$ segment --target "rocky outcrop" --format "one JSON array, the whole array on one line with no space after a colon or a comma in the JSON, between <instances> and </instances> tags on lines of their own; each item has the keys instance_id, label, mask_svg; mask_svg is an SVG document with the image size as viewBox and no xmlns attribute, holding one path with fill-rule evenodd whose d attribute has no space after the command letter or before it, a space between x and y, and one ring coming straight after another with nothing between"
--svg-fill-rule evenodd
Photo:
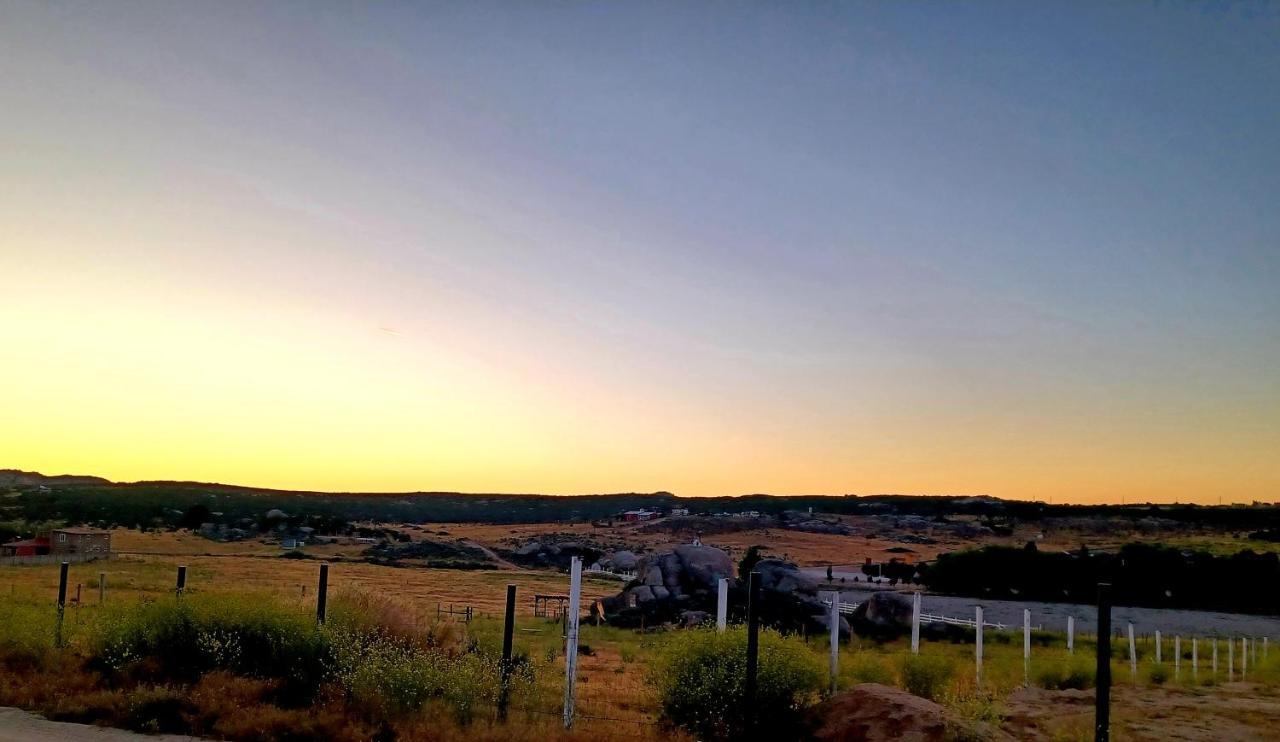
<instances>
[{"instance_id":1,"label":"rocky outcrop","mask_svg":"<svg viewBox=\"0 0 1280 742\"><path fill-rule=\"evenodd\" d=\"M809 718L813 738L822 742L949 742L956 739L981 739L996 742L1012 742L1013 738L992 726L967 720L937 703L888 686L867 683L858 685L825 701L813 710Z\"/></svg>"},{"instance_id":2,"label":"rocky outcrop","mask_svg":"<svg viewBox=\"0 0 1280 742\"><path fill-rule=\"evenodd\" d=\"M676 547L673 551L649 554L637 561L637 577L617 595L601 600L593 610L603 611L603 618L615 625L635 627L671 623L685 626L700 623L715 613L719 581L726 578L730 584L729 613L733 621L745 620L746 591L735 576L736 565L725 551L713 547L689 544ZM763 559L754 568L760 573L762 590L761 619L764 624L787 630L826 630L829 607L820 599L816 581L801 572L794 564L778 559ZM849 624L841 619L840 633L849 636Z\"/></svg>"},{"instance_id":3,"label":"rocky outcrop","mask_svg":"<svg viewBox=\"0 0 1280 742\"><path fill-rule=\"evenodd\" d=\"M856 624L865 625L879 633L909 631L912 623L913 603L912 597L906 594L887 590L872 593L870 597L859 605L853 615Z\"/></svg>"}]
</instances>

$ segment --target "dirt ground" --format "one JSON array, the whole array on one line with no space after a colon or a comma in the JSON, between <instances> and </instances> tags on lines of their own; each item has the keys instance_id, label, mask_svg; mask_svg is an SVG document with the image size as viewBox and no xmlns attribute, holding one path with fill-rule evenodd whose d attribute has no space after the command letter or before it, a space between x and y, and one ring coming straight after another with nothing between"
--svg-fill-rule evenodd
<instances>
[{"instance_id":1,"label":"dirt ground","mask_svg":"<svg viewBox=\"0 0 1280 742\"><path fill-rule=\"evenodd\" d=\"M1280 740L1280 698L1273 689L1251 683L1236 682L1205 688L1132 686L1121 683L1112 692L1112 738L1116 740L1210 742L1264 740ZM1093 738L1094 693L1090 691L1026 689L1017 691L1005 702L1003 728L1020 740L1084 740Z\"/></svg>"}]
</instances>

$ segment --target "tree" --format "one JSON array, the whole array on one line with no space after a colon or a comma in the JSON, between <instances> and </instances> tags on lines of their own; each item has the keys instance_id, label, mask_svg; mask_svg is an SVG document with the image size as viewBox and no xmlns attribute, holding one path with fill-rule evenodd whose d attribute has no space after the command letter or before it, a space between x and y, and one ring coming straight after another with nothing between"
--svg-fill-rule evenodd
<instances>
[{"instance_id":1,"label":"tree","mask_svg":"<svg viewBox=\"0 0 1280 742\"><path fill-rule=\"evenodd\" d=\"M212 521L212 514L208 507L201 503L196 503L185 510L177 524L179 528L185 528L194 530L199 528L204 523Z\"/></svg>"},{"instance_id":2,"label":"tree","mask_svg":"<svg viewBox=\"0 0 1280 742\"><path fill-rule=\"evenodd\" d=\"M761 551L763 547L758 545L754 545L748 548L742 559L739 563L739 577L743 580L749 580L749 575L754 569L756 565L762 558Z\"/></svg>"}]
</instances>

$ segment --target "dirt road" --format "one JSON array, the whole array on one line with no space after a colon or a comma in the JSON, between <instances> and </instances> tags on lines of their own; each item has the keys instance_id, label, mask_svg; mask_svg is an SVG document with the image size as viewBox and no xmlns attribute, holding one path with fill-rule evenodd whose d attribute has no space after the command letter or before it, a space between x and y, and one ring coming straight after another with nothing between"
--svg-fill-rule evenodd
<instances>
[{"instance_id":1,"label":"dirt road","mask_svg":"<svg viewBox=\"0 0 1280 742\"><path fill-rule=\"evenodd\" d=\"M0 707L0 742L138 742L144 740L152 742L188 742L199 738L173 735L143 735L128 731L73 723L53 722L16 708Z\"/></svg>"}]
</instances>

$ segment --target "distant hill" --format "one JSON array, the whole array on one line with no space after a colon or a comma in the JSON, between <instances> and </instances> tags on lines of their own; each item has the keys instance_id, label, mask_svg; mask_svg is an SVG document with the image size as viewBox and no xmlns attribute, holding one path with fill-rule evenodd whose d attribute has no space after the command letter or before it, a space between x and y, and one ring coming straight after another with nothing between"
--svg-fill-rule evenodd
<instances>
[{"instance_id":1,"label":"distant hill","mask_svg":"<svg viewBox=\"0 0 1280 742\"><path fill-rule=\"evenodd\" d=\"M0 469L0 487L20 487L82 485L108 485L113 483L104 478L86 475L46 475L36 472L31 472L14 469Z\"/></svg>"}]
</instances>

